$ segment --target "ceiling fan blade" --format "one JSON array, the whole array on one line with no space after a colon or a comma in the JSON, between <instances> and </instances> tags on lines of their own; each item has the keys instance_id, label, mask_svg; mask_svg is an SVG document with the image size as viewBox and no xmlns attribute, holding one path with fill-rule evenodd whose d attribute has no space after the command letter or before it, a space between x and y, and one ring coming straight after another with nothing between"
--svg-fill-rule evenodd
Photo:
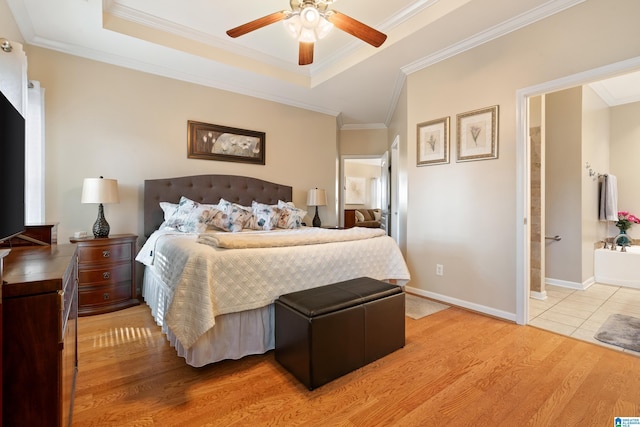
<instances>
[{"instance_id":1,"label":"ceiling fan blade","mask_svg":"<svg viewBox=\"0 0 640 427\"><path fill-rule=\"evenodd\" d=\"M339 29L348 33L375 47L379 47L383 44L387 37L384 33L378 31L373 28L342 13L333 10L328 13L326 19Z\"/></svg>"},{"instance_id":2,"label":"ceiling fan blade","mask_svg":"<svg viewBox=\"0 0 640 427\"><path fill-rule=\"evenodd\" d=\"M288 11L279 11L239 26L229 30L226 32L230 37L235 38L271 24L285 19L288 15Z\"/></svg>"},{"instance_id":3,"label":"ceiling fan blade","mask_svg":"<svg viewBox=\"0 0 640 427\"><path fill-rule=\"evenodd\" d=\"M299 65L308 65L313 62L314 48L314 42L299 42Z\"/></svg>"}]
</instances>

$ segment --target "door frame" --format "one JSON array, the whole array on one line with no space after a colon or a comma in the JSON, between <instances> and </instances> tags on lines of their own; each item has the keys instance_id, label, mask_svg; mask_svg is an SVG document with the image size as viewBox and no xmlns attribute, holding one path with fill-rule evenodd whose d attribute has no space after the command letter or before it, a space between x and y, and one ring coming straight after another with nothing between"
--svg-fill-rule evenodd
<instances>
[{"instance_id":1,"label":"door frame","mask_svg":"<svg viewBox=\"0 0 640 427\"><path fill-rule=\"evenodd\" d=\"M618 62L528 87L516 91L516 187L517 191L516 224L518 224L516 236L516 323L523 325L528 324L529 312L530 274L530 245L531 241L530 228L530 144L528 136L529 130L529 113L528 102L530 97L543 95L547 93L587 84L629 72L640 70L640 57L637 57Z\"/></svg>"},{"instance_id":2,"label":"door frame","mask_svg":"<svg viewBox=\"0 0 640 427\"><path fill-rule=\"evenodd\" d=\"M344 172L345 168L345 160L368 159L379 159L381 162L384 154L378 155L342 155L340 156L339 197L338 223L340 227L344 227L345 184L345 179L346 177Z\"/></svg>"}]
</instances>

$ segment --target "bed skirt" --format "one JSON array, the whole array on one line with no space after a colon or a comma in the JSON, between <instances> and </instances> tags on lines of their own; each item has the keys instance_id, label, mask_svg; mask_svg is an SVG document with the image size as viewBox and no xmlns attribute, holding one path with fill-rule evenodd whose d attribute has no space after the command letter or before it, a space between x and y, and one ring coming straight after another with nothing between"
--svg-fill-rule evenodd
<instances>
[{"instance_id":1,"label":"bed skirt","mask_svg":"<svg viewBox=\"0 0 640 427\"><path fill-rule=\"evenodd\" d=\"M262 354L275 348L274 308L273 304L257 309L217 316L215 326L203 335L188 349L184 348L164 321L172 296L170 291L154 272L152 268L146 267L144 273L142 295L146 303L150 307L152 315L172 346L176 349L178 356L185 358L186 363L191 366L199 367L226 359L239 359L245 356L255 354Z\"/></svg>"}]
</instances>

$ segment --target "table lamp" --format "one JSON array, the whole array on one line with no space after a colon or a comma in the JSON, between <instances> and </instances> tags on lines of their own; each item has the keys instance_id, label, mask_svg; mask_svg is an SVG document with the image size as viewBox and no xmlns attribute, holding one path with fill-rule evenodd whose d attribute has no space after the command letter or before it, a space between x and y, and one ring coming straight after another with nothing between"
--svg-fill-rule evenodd
<instances>
[{"instance_id":1,"label":"table lamp","mask_svg":"<svg viewBox=\"0 0 640 427\"><path fill-rule=\"evenodd\" d=\"M327 204L326 197L326 190L317 188L309 190L307 200L307 206L315 206L315 215L313 219L313 227L321 227L321 222L320 218L318 214L318 206L324 206Z\"/></svg>"},{"instance_id":2,"label":"table lamp","mask_svg":"<svg viewBox=\"0 0 640 427\"><path fill-rule=\"evenodd\" d=\"M97 221L93 224L93 233L95 238L105 238L109 236L110 227L105 218L103 204L110 203L119 203L117 180L113 179L105 179L101 176L100 178L84 178L81 203L99 203Z\"/></svg>"}]
</instances>

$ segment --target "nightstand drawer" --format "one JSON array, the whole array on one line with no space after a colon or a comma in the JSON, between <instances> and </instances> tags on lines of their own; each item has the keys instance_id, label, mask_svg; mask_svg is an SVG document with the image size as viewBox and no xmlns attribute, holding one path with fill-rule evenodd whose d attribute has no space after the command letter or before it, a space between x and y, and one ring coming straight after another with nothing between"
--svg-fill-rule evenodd
<instances>
[{"instance_id":1,"label":"nightstand drawer","mask_svg":"<svg viewBox=\"0 0 640 427\"><path fill-rule=\"evenodd\" d=\"M84 307L100 305L109 305L115 303L113 302L128 300L131 298L131 286L129 282L124 282L113 285L97 287L99 288L80 289L79 296L79 304Z\"/></svg>"},{"instance_id":2,"label":"nightstand drawer","mask_svg":"<svg viewBox=\"0 0 640 427\"><path fill-rule=\"evenodd\" d=\"M70 242L78 245L78 315L83 316L106 313L137 305L141 302L137 298L135 257L137 236L132 234L119 234L104 238L92 238L78 239L70 238Z\"/></svg>"},{"instance_id":3,"label":"nightstand drawer","mask_svg":"<svg viewBox=\"0 0 640 427\"><path fill-rule=\"evenodd\" d=\"M131 244L124 243L122 244L110 244L90 246L80 246L78 249L78 258L80 264L98 263L107 262L113 262L131 260L132 256L131 248Z\"/></svg>"},{"instance_id":4,"label":"nightstand drawer","mask_svg":"<svg viewBox=\"0 0 640 427\"><path fill-rule=\"evenodd\" d=\"M132 278L132 267L130 263L123 263L125 264L120 264L93 269L81 268L78 274L79 280L83 285L87 284L105 284L116 283L124 281L130 281Z\"/></svg>"}]
</instances>

